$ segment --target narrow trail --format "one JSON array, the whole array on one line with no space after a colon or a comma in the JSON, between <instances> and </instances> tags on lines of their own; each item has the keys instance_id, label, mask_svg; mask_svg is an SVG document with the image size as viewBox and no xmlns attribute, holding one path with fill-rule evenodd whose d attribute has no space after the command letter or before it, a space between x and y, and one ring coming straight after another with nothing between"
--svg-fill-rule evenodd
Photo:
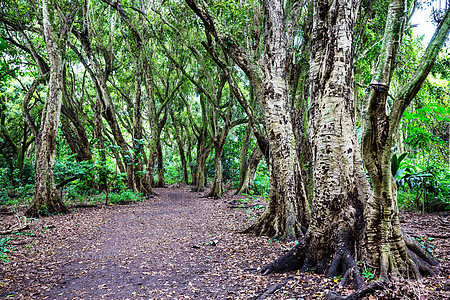
<instances>
[{"instance_id":1,"label":"narrow trail","mask_svg":"<svg viewBox=\"0 0 450 300\"><path fill-rule=\"evenodd\" d=\"M47 228L49 223L57 225L47 231L39 239L39 248L43 248L39 261L31 260L29 264L36 264L35 271L23 278L16 278L25 290L15 290L18 299L122 299L249 299L262 288L286 277L282 275L270 278L259 275L256 268L275 258L280 249L280 244L269 243L268 239L249 236L235 232L250 223L244 210L227 209L224 199L217 200L201 198L201 194L191 192L186 189L167 189L155 189L158 196L139 203L83 210L67 216L58 216L43 219L42 228Z\"/></svg>"},{"instance_id":2,"label":"narrow trail","mask_svg":"<svg viewBox=\"0 0 450 300\"><path fill-rule=\"evenodd\" d=\"M138 203L87 208L72 208L72 213L64 216L55 216L35 220L28 231L17 235L12 240L15 250L8 254L9 262L0 261L0 299L257 299L268 287L283 283L282 288L262 299L322 299L329 289L347 295L353 291L338 288L339 280L316 274L293 272L260 276L258 269L287 251L293 244L273 242L266 238L244 235L236 232L251 224L247 209L232 209L226 204L237 197L230 195L221 199L202 198L203 194L190 192L187 188L155 189L157 196ZM424 241L432 241L424 235L436 237L435 243L437 257L442 258L442 271L437 277L424 279L423 284L411 283L400 287L413 293L426 295L425 299L446 299L450 297L450 259L447 215L431 215L407 214L401 219L406 231L413 236L422 236Z\"/></svg>"}]
</instances>

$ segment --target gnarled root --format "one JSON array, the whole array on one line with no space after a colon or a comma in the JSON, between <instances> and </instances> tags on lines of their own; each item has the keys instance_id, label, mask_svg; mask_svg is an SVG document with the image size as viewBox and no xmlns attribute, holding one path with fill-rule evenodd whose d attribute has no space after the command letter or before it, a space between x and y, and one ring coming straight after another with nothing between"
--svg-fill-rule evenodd
<instances>
[{"instance_id":1,"label":"gnarled root","mask_svg":"<svg viewBox=\"0 0 450 300\"><path fill-rule=\"evenodd\" d=\"M421 274L433 276L437 275L438 271L437 266L439 265L439 261L429 252L413 238L406 233L402 229L402 236L407 248L407 252L411 260L412 267L415 275L416 279L421 279Z\"/></svg>"},{"instance_id":2,"label":"gnarled root","mask_svg":"<svg viewBox=\"0 0 450 300\"><path fill-rule=\"evenodd\" d=\"M301 239L298 244L293 247L289 252L277 259L261 269L261 273L264 275L267 275L271 273L275 273L286 272L296 270L301 268L305 260L307 247L307 242L306 244L305 239Z\"/></svg>"},{"instance_id":3,"label":"gnarled root","mask_svg":"<svg viewBox=\"0 0 450 300\"><path fill-rule=\"evenodd\" d=\"M352 283L356 290L363 286L363 280L356 262L353 257L350 251L350 248L348 244L348 237L345 232L340 235L341 239L334 256L332 261L326 273L326 277L333 277L339 275L340 271L344 273L343 279L340 285L343 287L350 283Z\"/></svg>"},{"instance_id":4,"label":"gnarled root","mask_svg":"<svg viewBox=\"0 0 450 300\"><path fill-rule=\"evenodd\" d=\"M263 268L262 268L261 273L265 275L276 272L285 272L299 269L303 272L313 268L320 270L326 269L326 277L333 277L340 274L344 274L341 286L345 286L351 283L357 290L363 286L363 280L356 262L351 253L348 241L348 235L343 231L340 236L340 241L330 264L326 267L324 261L313 264L309 258L308 251L310 251L308 243L306 239L301 239L297 245L293 247L290 251Z\"/></svg>"},{"instance_id":5,"label":"gnarled root","mask_svg":"<svg viewBox=\"0 0 450 300\"><path fill-rule=\"evenodd\" d=\"M376 281L363 288L360 289L348 296L341 296L334 292L330 292L325 296L325 300L353 300L360 299L370 294L372 294L379 290L381 290L385 289L386 282L382 281Z\"/></svg>"}]
</instances>

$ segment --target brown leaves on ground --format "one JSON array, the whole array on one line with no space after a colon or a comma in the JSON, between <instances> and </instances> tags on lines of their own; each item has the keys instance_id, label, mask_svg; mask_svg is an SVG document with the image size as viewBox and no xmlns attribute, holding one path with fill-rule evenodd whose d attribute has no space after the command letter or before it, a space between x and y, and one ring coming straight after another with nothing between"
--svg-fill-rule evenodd
<instances>
[{"instance_id":1,"label":"brown leaves on ground","mask_svg":"<svg viewBox=\"0 0 450 300\"><path fill-rule=\"evenodd\" d=\"M258 271L263 266L287 251L293 245L237 233L251 223L258 206L265 201L257 200L252 204L235 201L243 196L227 196L218 200L203 198L201 194L189 192L186 188L155 189L158 196L135 204L84 208L74 208L71 214L64 216L54 216L33 221L29 230L10 236L9 245L15 250L6 254L10 262L0 261L0 299L258 299L322 299L328 290L338 291L341 295L350 294L349 290L339 289L339 278L326 278L322 275L302 274L298 272L261 276ZM403 214L403 221L407 232L418 237L442 259L442 271L438 277L424 279L423 283L405 281L373 296L368 299L411 299L450 299L449 275L450 257L448 215L435 215ZM0 230L18 221L14 216L1 214ZM284 284L271 294L263 293L276 284Z\"/></svg>"}]
</instances>

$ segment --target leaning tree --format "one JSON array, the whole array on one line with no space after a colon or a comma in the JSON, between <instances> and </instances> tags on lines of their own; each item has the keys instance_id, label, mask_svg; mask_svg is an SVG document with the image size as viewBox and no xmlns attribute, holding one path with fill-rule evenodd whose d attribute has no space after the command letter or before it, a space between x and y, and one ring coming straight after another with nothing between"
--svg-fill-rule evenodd
<instances>
[{"instance_id":1,"label":"leaning tree","mask_svg":"<svg viewBox=\"0 0 450 300\"><path fill-rule=\"evenodd\" d=\"M389 8L382 46L377 67L369 87L369 91L365 100L363 143L362 147L365 165L369 174L372 184L373 192L367 203L365 214L368 261L379 268L380 277L389 278L388 274L395 276L399 273L405 277L410 271L415 278L420 278L421 274L436 274L432 267L438 263L410 237L402 231L399 221L396 192L396 186L391 173L391 161L395 144L395 135L404 112L421 88L448 36L450 29L450 10L447 10L441 19L438 27L423 56L421 61L414 74L398 91L393 98L393 104L390 112L386 111L386 107L390 90L391 79L398 59L398 53L407 19L405 12L405 2L400 0L392 0Z\"/></svg>"},{"instance_id":2,"label":"leaning tree","mask_svg":"<svg viewBox=\"0 0 450 300\"><path fill-rule=\"evenodd\" d=\"M55 151L56 147L56 138L60 117L62 100L64 63L65 51L73 23L76 10L76 6L72 4L67 15L62 16L57 11L62 12L55 1L47 0L42 1L43 30L48 58L49 64L49 69L48 92L42 115L40 130L36 139L36 143L35 166L36 170L35 177L35 195L32 203L26 213L31 216L38 216L42 214L66 213L68 211L57 192L54 180ZM59 32L55 32L54 28L59 28Z\"/></svg>"}]
</instances>

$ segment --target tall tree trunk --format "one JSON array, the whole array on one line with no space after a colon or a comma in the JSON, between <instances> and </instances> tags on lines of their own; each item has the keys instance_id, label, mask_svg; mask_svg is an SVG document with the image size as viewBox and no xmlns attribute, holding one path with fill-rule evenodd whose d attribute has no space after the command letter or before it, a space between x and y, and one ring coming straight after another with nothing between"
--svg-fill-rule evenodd
<instances>
[{"instance_id":1,"label":"tall tree trunk","mask_svg":"<svg viewBox=\"0 0 450 300\"><path fill-rule=\"evenodd\" d=\"M134 147L133 156L133 161L132 165L133 167L132 178L134 179L128 181L129 188L133 188L134 191L138 191L147 195L152 193L150 182L143 172L143 157L145 154L143 148L144 147L142 117L141 113L142 109L142 99L141 94L143 71L143 63L142 54L139 53L135 63L135 90L133 114L133 149Z\"/></svg>"},{"instance_id":2,"label":"tall tree trunk","mask_svg":"<svg viewBox=\"0 0 450 300\"><path fill-rule=\"evenodd\" d=\"M353 31L359 5L358 1L342 1L315 1L314 8L313 34L311 41L310 91L311 102L309 128L312 143L314 193L308 239L309 244L308 257L303 267L316 264L318 272L327 271L328 275L334 276L342 258L340 247L344 247L343 252L354 254L354 248L347 249L349 245L356 245L357 249L361 244L361 238L363 207L369 188L363 169L356 134L354 114L353 67ZM349 265L355 264L354 259Z\"/></svg>"},{"instance_id":3,"label":"tall tree trunk","mask_svg":"<svg viewBox=\"0 0 450 300\"><path fill-rule=\"evenodd\" d=\"M183 183L188 184L188 177L187 164L185 152L184 143L181 136L180 130L178 126L177 121L175 118L174 113L171 109L170 113L172 121L172 126L174 127L175 131L175 136L177 143L179 151L180 158L182 170L183 179Z\"/></svg>"},{"instance_id":4,"label":"tall tree trunk","mask_svg":"<svg viewBox=\"0 0 450 300\"><path fill-rule=\"evenodd\" d=\"M433 65L449 33L450 27L450 11L446 12L423 56L422 60L411 80L406 83L395 97L391 112L387 114L385 109L392 75L394 71L406 19L405 12L405 2L397 0L392 0L389 8L387 21L378 65L372 80L366 102L366 109L364 113L363 152L365 162L373 187L373 193L369 200L365 214L365 219L367 226L365 239L367 244L368 261L379 270L380 277L386 278L402 276L406 277L412 275L417 278L421 278L421 274L435 274L433 267L439 263L413 239L403 232L399 222L395 183L391 173L391 162L395 137L402 115L423 84Z\"/></svg>"},{"instance_id":5,"label":"tall tree trunk","mask_svg":"<svg viewBox=\"0 0 450 300\"><path fill-rule=\"evenodd\" d=\"M226 129L226 133L222 133L218 138L217 136L214 142L215 158L215 170L214 181L210 191L206 197L212 197L217 198L223 196L223 165L222 161L223 157L223 151L226 139L228 132L228 128L223 128L224 132Z\"/></svg>"},{"instance_id":6,"label":"tall tree trunk","mask_svg":"<svg viewBox=\"0 0 450 300\"><path fill-rule=\"evenodd\" d=\"M216 40L221 47L239 66L246 73L257 96L264 117L264 121L269 142L269 158L268 162L270 175L270 194L268 207L259 220L244 232L260 235L265 235L285 239L293 239L297 236L302 236L301 225L301 215L305 214L300 203L305 197L296 194L294 170L296 163L293 129L288 98L288 89L286 68L287 64L287 45L284 6L284 1L278 0L263 0L264 28L264 47L261 64L255 63L254 59L231 38L227 34L220 23L214 20L207 9L209 5L203 0L184 0L201 19L206 29Z\"/></svg>"},{"instance_id":7,"label":"tall tree trunk","mask_svg":"<svg viewBox=\"0 0 450 300\"><path fill-rule=\"evenodd\" d=\"M44 34L50 69L50 76L48 84L48 94L42 116L40 132L36 139L35 170L35 195L31 205L26 212L27 215L33 217L58 213L67 213L68 211L56 189L54 181L54 176L55 153L57 133L61 110L63 82L63 72L64 66L63 53L66 46L67 37L72 21L71 15L66 22L67 27L66 32L59 32L60 36L59 45L54 38L54 33L50 21L48 7L52 5L49 0L42 0L42 6Z\"/></svg>"},{"instance_id":8,"label":"tall tree trunk","mask_svg":"<svg viewBox=\"0 0 450 300\"><path fill-rule=\"evenodd\" d=\"M300 269L304 271L314 269L320 273L324 272L331 277L343 271L345 279L357 268L355 258L355 249L361 250L363 226L363 210L369 188L363 170L357 142L354 118L353 95L353 57L352 53L353 31L358 6L358 2L342 0L334 1L314 1L314 15L311 46L310 89L311 104L309 126L313 156L313 173L314 191L309 228L304 238L285 255L264 268L262 272L269 273L273 271ZM360 273L355 273L353 277L357 286L363 285Z\"/></svg>"},{"instance_id":9,"label":"tall tree trunk","mask_svg":"<svg viewBox=\"0 0 450 300\"><path fill-rule=\"evenodd\" d=\"M242 188L244 184L245 178L248 168L248 160L247 158L250 145L250 138L251 130L250 126L248 126L245 132L245 134L240 151L240 155L239 160L240 164L239 169L239 183L237 188L235 194L239 194L242 193Z\"/></svg>"},{"instance_id":10,"label":"tall tree trunk","mask_svg":"<svg viewBox=\"0 0 450 300\"><path fill-rule=\"evenodd\" d=\"M198 138L197 145L197 159L196 164L197 162L195 173L195 178L194 191L198 192L202 192L206 186L206 173L205 168L207 159L211 151L211 145L206 139L206 130L204 130Z\"/></svg>"},{"instance_id":11,"label":"tall tree trunk","mask_svg":"<svg viewBox=\"0 0 450 300\"><path fill-rule=\"evenodd\" d=\"M271 0L263 0L265 39L262 70L263 74L263 79L260 86L253 86L263 112L269 146L270 195L268 209L264 212L259 221L245 231L261 235L265 235L285 239L294 239L302 234L300 216L306 212L301 212L295 189L294 167L296 162L292 121L289 112L287 77L286 69L287 45L283 5L283 1Z\"/></svg>"}]
</instances>

